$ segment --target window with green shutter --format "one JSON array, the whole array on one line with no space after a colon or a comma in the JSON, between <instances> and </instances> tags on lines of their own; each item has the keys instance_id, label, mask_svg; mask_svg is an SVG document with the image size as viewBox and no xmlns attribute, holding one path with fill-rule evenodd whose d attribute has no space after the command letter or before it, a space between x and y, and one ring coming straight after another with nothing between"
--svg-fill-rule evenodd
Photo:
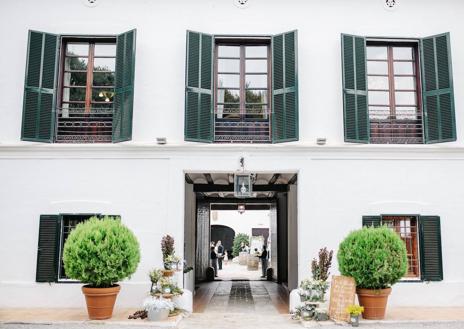
<instances>
[{"instance_id":1,"label":"window with green shutter","mask_svg":"<svg viewBox=\"0 0 464 329\"><path fill-rule=\"evenodd\" d=\"M92 37L63 35L62 36L33 31L29 31L28 53L24 97L22 129L22 140L45 142L74 143L119 142L130 140L132 135L133 94L135 59L135 29L115 37L107 36Z\"/></svg>"},{"instance_id":2,"label":"window with green shutter","mask_svg":"<svg viewBox=\"0 0 464 329\"><path fill-rule=\"evenodd\" d=\"M405 279L420 279L424 281L439 281L443 280L443 272L441 242L440 217L436 216L402 215L378 215L374 216L362 216L362 226L370 226L377 227L385 225L395 231L405 243L408 261L408 271Z\"/></svg>"},{"instance_id":3,"label":"window with green shutter","mask_svg":"<svg viewBox=\"0 0 464 329\"><path fill-rule=\"evenodd\" d=\"M61 214L57 215L40 215L37 261L36 278L36 282L56 282L69 281L64 269L62 258L64 245L68 236L75 227L80 223L85 221L94 216L96 216L103 219L104 215L98 214ZM107 215L116 218L120 218L120 215Z\"/></svg>"},{"instance_id":4,"label":"window with green shutter","mask_svg":"<svg viewBox=\"0 0 464 329\"><path fill-rule=\"evenodd\" d=\"M430 143L447 142L456 140L456 134L449 33L421 39L400 39L372 38L342 34L341 38L342 48L344 128L345 141L361 143L391 143L395 144L416 143Z\"/></svg>"},{"instance_id":5,"label":"window with green shutter","mask_svg":"<svg viewBox=\"0 0 464 329\"><path fill-rule=\"evenodd\" d=\"M293 31L272 37L214 36L188 31L187 38L185 113L185 140L205 142L233 142L252 143L281 142L298 140L298 103L297 80L297 33Z\"/></svg>"}]
</instances>

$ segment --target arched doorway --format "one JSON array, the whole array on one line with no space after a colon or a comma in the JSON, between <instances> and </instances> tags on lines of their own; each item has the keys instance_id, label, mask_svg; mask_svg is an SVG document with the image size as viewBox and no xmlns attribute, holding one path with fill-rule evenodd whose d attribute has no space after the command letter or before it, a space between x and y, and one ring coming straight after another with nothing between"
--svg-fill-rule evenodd
<instances>
[{"instance_id":1,"label":"arched doorway","mask_svg":"<svg viewBox=\"0 0 464 329\"><path fill-rule=\"evenodd\" d=\"M224 225L218 225L212 224L211 227L211 241L217 242L219 240L221 241L223 246L224 246L225 250L232 250L233 242L233 241L235 237L235 232L231 227Z\"/></svg>"}]
</instances>

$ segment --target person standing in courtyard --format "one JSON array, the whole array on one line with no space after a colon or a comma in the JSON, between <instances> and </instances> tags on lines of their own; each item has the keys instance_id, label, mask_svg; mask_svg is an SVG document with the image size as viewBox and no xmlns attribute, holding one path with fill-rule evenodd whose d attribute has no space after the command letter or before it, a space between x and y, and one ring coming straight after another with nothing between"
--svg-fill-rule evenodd
<instances>
[{"instance_id":1,"label":"person standing in courtyard","mask_svg":"<svg viewBox=\"0 0 464 329\"><path fill-rule=\"evenodd\" d=\"M216 245L217 251L217 256L218 260L219 270L222 270L222 266L224 257L224 247L221 242L221 240L218 240Z\"/></svg>"},{"instance_id":2,"label":"person standing in courtyard","mask_svg":"<svg viewBox=\"0 0 464 329\"><path fill-rule=\"evenodd\" d=\"M214 246L211 246L210 259L211 257L211 266L213 267L214 271L214 276L217 277L218 271L218 258L216 253L215 250Z\"/></svg>"},{"instance_id":3,"label":"person standing in courtyard","mask_svg":"<svg viewBox=\"0 0 464 329\"><path fill-rule=\"evenodd\" d=\"M259 257L261 261L262 270L262 274L261 278L265 278L266 276L267 269L268 255L267 249L266 245L263 245L263 250L260 256Z\"/></svg>"}]
</instances>

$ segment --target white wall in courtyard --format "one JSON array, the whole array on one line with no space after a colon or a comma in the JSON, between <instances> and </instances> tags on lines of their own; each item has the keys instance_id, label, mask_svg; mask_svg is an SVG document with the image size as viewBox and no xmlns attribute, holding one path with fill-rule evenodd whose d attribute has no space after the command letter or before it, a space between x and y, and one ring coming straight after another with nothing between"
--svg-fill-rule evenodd
<instances>
[{"instance_id":1,"label":"white wall in courtyard","mask_svg":"<svg viewBox=\"0 0 464 329\"><path fill-rule=\"evenodd\" d=\"M213 220L215 215L211 214L211 225L223 225L231 227L235 232L235 234L242 233L248 234L250 237L252 233L252 228L270 228L270 222L269 211L265 210L250 210L246 211L242 214L239 214L238 211L221 211L213 210L212 213L216 211L217 215L217 220Z\"/></svg>"}]
</instances>

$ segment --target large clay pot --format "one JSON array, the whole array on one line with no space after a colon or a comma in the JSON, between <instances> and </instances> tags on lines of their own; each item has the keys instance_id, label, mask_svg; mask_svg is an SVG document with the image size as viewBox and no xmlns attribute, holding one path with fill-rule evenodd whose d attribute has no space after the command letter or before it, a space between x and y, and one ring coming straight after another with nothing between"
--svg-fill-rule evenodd
<instances>
[{"instance_id":1,"label":"large clay pot","mask_svg":"<svg viewBox=\"0 0 464 329\"><path fill-rule=\"evenodd\" d=\"M107 319L111 318L116 298L120 290L120 286L116 285L108 288L93 288L89 286L83 286L82 290L86 300L87 308L89 319L94 320L98 320Z\"/></svg>"},{"instance_id":2,"label":"large clay pot","mask_svg":"<svg viewBox=\"0 0 464 329\"><path fill-rule=\"evenodd\" d=\"M359 304L364 307L364 311L362 315L366 319L377 320L384 319L388 297L391 292L391 288L381 289L367 289L358 288L356 291L358 296Z\"/></svg>"}]
</instances>

